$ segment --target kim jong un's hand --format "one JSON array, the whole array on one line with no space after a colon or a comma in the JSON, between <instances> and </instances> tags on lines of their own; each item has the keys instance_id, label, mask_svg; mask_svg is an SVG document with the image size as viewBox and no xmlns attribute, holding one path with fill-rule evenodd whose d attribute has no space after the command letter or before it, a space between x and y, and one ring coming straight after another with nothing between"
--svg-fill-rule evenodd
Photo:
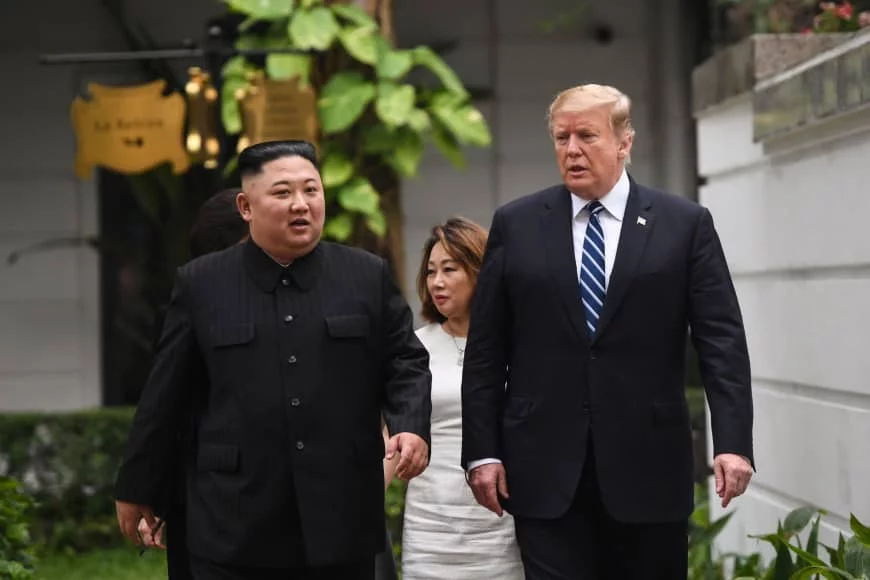
<instances>
[{"instance_id":1,"label":"kim jong un's hand","mask_svg":"<svg viewBox=\"0 0 870 580\"><path fill-rule=\"evenodd\" d=\"M391 459L398 452L400 456L399 462L396 468L395 475L402 480L407 481L423 472L428 464L428 445L420 436L407 432L401 432L390 438L386 452L386 460Z\"/></svg>"}]
</instances>

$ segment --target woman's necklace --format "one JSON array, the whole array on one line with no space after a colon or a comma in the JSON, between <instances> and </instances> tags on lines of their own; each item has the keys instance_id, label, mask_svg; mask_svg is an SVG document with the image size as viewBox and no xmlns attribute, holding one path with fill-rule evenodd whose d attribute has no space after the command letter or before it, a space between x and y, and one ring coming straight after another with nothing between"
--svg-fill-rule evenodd
<instances>
[{"instance_id":1,"label":"woman's necklace","mask_svg":"<svg viewBox=\"0 0 870 580\"><path fill-rule=\"evenodd\" d=\"M459 367L463 366L464 360L464 356L465 348L460 346L460 345L453 333L448 329L446 323L441 326L452 340L458 352L458 356L457 363Z\"/></svg>"}]
</instances>

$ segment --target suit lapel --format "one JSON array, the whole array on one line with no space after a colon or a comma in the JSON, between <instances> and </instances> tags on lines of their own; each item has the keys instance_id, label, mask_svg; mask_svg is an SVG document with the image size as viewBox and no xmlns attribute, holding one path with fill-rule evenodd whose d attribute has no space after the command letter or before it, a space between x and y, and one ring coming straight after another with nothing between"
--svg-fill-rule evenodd
<instances>
[{"instance_id":1,"label":"suit lapel","mask_svg":"<svg viewBox=\"0 0 870 580\"><path fill-rule=\"evenodd\" d=\"M547 260L550 272L572 325L582 341L589 342L589 336L582 307L580 289L578 279L578 267L574 256L571 193L563 187L556 190L544 204L544 211L541 217L541 233L545 244Z\"/></svg>"},{"instance_id":2,"label":"suit lapel","mask_svg":"<svg viewBox=\"0 0 870 580\"><path fill-rule=\"evenodd\" d=\"M604 307L592 341L597 339L604 330L618 308L628 288L654 226L655 216L651 209L651 202L642 189L632 179L613 268L607 290Z\"/></svg>"}]
</instances>

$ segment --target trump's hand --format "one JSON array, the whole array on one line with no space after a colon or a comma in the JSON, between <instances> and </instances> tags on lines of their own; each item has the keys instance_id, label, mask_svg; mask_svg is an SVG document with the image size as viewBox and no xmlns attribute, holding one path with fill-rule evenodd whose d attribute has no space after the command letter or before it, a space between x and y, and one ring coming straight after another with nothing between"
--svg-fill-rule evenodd
<instances>
[{"instance_id":1,"label":"trump's hand","mask_svg":"<svg viewBox=\"0 0 870 580\"><path fill-rule=\"evenodd\" d=\"M149 506L141 505L120 501L116 501L116 513L120 530L125 537L136 545L142 545L142 540L138 533L138 523L143 519L151 530L156 529L158 520L155 517L152 510Z\"/></svg>"},{"instance_id":2,"label":"trump's hand","mask_svg":"<svg viewBox=\"0 0 870 580\"><path fill-rule=\"evenodd\" d=\"M489 463L477 467L471 471L469 478L469 484L476 500L479 504L500 516L504 514L498 497L509 498L504 465L500 463Z\"/></svg>"},{"instance_id":3,"label":"trump's hand","mask_svg":"<svg viewBox=\"0 0 870 580\"><path fill-rule=\"evenodd\" d=\"M428 464L428 445L421 437L412 433L405 432L397 434L390 438L387 446L385 458L390 461L398 453L400 458L395 470L395 474L399 479L407 481L423 472Z\"/></svg>"},{"instance_id":4,"label":"trump's hand","mask_svg":"<svg viewBox=\"0 0 870 580\"><path fill-rule=\"evenodd\" d=\"M727 453L716 455L713 465L717 495L722 499L721 506L726 508L732 499L743 494L747 488L753 472L750 462L745 458L739 455Z\"/></svg>"},{"instance_id":5,"label":"trump's hand","mask_svg":"<svg viewBox=\"0 0 870 580\"><path fill-rule=\"evenodd\" d=\"M150 526L144 518L139 520L138 530L139 534L142 539L143 545L149 548L165 549L166 547L163 541L163 526L160 525L161 520L157 519L156 531Z\"/></svg>"}]
</instances>

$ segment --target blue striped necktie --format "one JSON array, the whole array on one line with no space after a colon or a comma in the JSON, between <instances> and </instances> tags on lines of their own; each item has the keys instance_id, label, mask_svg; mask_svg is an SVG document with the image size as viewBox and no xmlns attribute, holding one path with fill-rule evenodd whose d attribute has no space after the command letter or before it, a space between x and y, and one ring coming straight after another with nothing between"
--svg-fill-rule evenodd
<instances>
[{"instance_id":1,"label":"blue striped necktie","mask_svg":"<svg viewBox=\"0 0 870 580\"><path fill-rule=\"evenodd\" d=\"M605 209L597 200L588 204L589 219L584 239L580 272L581 295L590 335L594 334L603 308L605 297L605 246L603 230L599 218L599 213Z\"/></svg>"}]
</instances>

